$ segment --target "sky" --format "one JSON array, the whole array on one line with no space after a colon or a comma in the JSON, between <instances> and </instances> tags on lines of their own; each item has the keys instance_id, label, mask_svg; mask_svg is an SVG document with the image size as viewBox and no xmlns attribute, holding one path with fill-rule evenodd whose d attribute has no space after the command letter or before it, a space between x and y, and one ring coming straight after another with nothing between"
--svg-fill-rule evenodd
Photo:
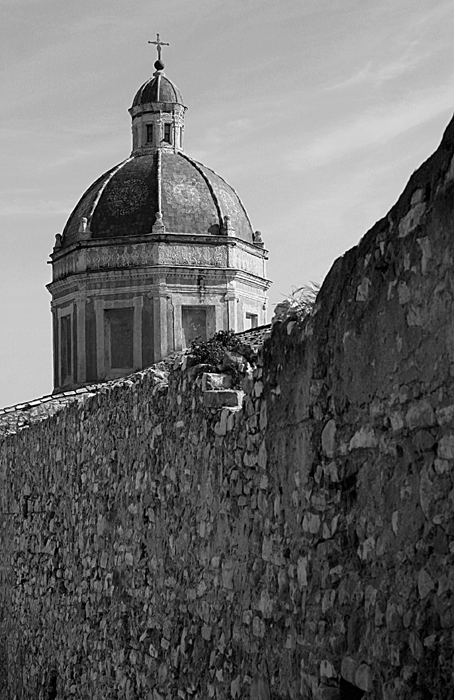
<instances>
[{"instance_id":1,"label":"sky","mask_svg":"<svg viewBox=\"0 0 454 700\"><path fill-rule=\"evenodd\" d=\"M395 203L413 171L436 150L454 109L454 5L451 0L247 0L79 0L0 0L0 239L1 331L0 358L0 406L7 406L52 392L52 361L50 295L44 286L52 279L48 260L55 240L81 195L96 178L131 153L129 108L137 88L153 74L156 49L148 44L157 34L171 45L162 49L166 75L181 89L186 105L185 152L222 175L238 191L255 228L260 230L269 253L270 309L302 284L321 282L336 259L354 245Z\"/></svg>"}]
</instances>

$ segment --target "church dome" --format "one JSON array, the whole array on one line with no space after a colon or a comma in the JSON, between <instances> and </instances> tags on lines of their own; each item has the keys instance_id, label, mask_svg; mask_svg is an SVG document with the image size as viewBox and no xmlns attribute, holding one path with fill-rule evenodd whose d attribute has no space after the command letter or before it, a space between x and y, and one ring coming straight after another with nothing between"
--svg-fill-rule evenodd
<instances>
[{"instance_id":1,"label":"church dome","mask_svg":"<svg viewBox=\"0 0 454 700\"><path fill-rule=\"evenodd\" d=\"M159 48L164 45L157 36L158 54L154 75L139 88L129 110L132 120L132 151L130 157L101 176L86 191L70 216L58 243L58 248L65 248L82 241L144 236L154 233L214 235L226 235L251 243L256 243L250 221L243 205L233 188L221 177L209 168L186 155L184 150L185 114L187 109L179 90L165 74Z\"/></svg>"},{"instance_id":2,"label":"church dome","mask_svg":"<svg viewBox=\"0 0 454 700\"><path fill-rule=\"evenodd\" d=\"M129 156L103 174L85 191L69 217L62 233L57 234L51 256L52 282L47 286L52 296L54 351L54 383L56 391L126 376L189 346L194 338L207 339L220 330L239 331L266 323L266 291L269 286L264 265L268 255L259 231L253 232L246 210L234 189L214 171L186 154L184 150L186 106L178 89L165 75L161 55L162 43L157 33L158 60L154 63L155 73L136 93L129 113L131 117L132 147Z\"/></svg>"},{"instance_id":3,"label":"church dome","mask_svg":"<svg viewBox=\"0 0 454 700\"><path fill-rule=\"evenodd\" d=\"M79 241L89 239L106 239L116 237L140 236L152 233L160 212L165 233L219 235L226 234L253 243L253 232L249 218L241 201L233 188L221 177L213 171L180 151L174 152L157 149L153 152L135 154L104 174L88 188L71 214L63 232L62 246L66 247Z\"/></svg>"}]
</instances>

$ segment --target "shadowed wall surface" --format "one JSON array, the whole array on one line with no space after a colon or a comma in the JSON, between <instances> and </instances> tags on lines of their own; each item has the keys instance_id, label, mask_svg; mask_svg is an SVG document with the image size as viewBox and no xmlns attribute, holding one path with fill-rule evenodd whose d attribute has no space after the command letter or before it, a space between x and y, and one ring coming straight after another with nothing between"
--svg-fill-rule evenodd
<instances>
[{"instance_id":1,"label":"shadowed wall surface","mask_svg":"<svg viewBox=\"0 0 454 700\"><path fill-rule=\"evenodd\" d=\"M4 437L1 447L2 573L1 581L2 697L123 699L223 698L336 700L354 692L377 700L444 699L452 694L454 606L454 396L453 247L454 129L451 123L437 152L414 174L394 209L332 266L310 318L290 318L275 327L253 367L243 366L241 392L230 389L228 377L186 367L186 360L177 359L169 374L158 366L84 396L47 419Z\"/></svg>"}]
</instances>

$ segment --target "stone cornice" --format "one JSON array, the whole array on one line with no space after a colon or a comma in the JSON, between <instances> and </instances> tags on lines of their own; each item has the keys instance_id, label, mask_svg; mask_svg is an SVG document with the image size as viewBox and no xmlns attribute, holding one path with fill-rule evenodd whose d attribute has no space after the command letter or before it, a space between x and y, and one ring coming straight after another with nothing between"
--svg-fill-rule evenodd
<instances>
[{"instance_id":1,"label":"stone cornice","mask_svg":"<svg viewBox=\"0 0 454 700\"><path fill-rule=\"evenodd\" d=\"M241 270L257 277L265 277L265 256L262 248L256 248L250 244L238 239L232 240L219 236L210 238L204 236L196 239L174 234L159 233L150 236L150 241L134 243L125 240L109 245L93 245L91 241L84 241L73 247L64 255L54 255L52 262L54 282L82 273L96 273L100 271L113 271L118 270L131 271L142 268L162 268L217 269L221 268Z\"/></svg>"},{"instance_id":2,"label":"stone cornice","mask_svg":"<svg viewBox=\"0 0 454 700\"><path fill-rule=\"evenodd\" d=\"M107 282L118 281L127 281L141 283L146 280L146 289L150 288L149 277L172 279L184 278L195 279L194 270L187 267L150 266L146 268L137 268L125 270L112 270L77 273L65 278L50 282L46 287L51 294L57 294L76 286L79 290L83 286L88 295L93 294L95 290L87 287L88 283L102 285ZM216 281L221 279L223 284L233 281L241 282L265 290L269 288L272 282L267 279L239 269L229 268L205 268L201 267L197 270L203 270L207 284L216 284ZM106 287L106 293L112 293L112 289Z\"/></svg>"},{"instance_id":3,"label":"stone cornice","mask_svg":"<svg viewBox=\"0 0 454 700\"><path fill-rule=\"evenodd\" d=\"M186 245L191 244L211 246L216 246L223 245L232 247L238 246L248 251L249 253L261 258L268 259L268 250L263 247L253 244L233 236L191 233L174 233L170 232L160 233L151 233L138 236L124 236L108 238L85 239L74 243L66 247L55 250L51 253L49 265L75 251L92 248L119 246L128 246L141 243L150 245L150 244L162 242L172 244L181 244Z\"/></svg>"},{"instance_id":4,"label":"stone cornice","mask_svg":"<svg viewBox=\"0 0 454 700\"><path fill-rule=\"evenodd\" d=\"M174 113L178 114L186 112L188 108L181 103L175 102L151 102L133 106L127 110L132 118L132 119L143 114L156 114L158 115L162 113Z\"/></svg>"}]
</instances>

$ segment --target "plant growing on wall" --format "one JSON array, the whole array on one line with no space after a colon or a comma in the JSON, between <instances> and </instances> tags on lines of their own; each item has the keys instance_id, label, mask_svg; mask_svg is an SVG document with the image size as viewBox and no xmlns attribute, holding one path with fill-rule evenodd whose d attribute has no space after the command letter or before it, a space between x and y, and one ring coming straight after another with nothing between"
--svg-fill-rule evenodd
<instances>
[{"instance_id":1,"label":"plant growing on wall","mask_svg":"<svg viewBox=\"0 0 454 700\"><path fill-rule=\"evenodd\" d=\"M317 283L312 282L298 288L294 288L289 296L286 297L283 301L276 305L272 322L282 321L291 316L296 316L301 319L310 314L314 306L321 285Z\"/></svg>"},{"instance_id":2,"label":"plant growing on wall","mask_svg":"<svg viewBox=\"0 0 454 700\"><path fill-rule=\"evenodd\" d=\"M245 349L244 344L232 330L220 330L208 340L204 341L199 337L192 340L189 352L189 365L208 364L217 368L223 363L227 351L243 355Z\"/></svg>"}]
</instances>

